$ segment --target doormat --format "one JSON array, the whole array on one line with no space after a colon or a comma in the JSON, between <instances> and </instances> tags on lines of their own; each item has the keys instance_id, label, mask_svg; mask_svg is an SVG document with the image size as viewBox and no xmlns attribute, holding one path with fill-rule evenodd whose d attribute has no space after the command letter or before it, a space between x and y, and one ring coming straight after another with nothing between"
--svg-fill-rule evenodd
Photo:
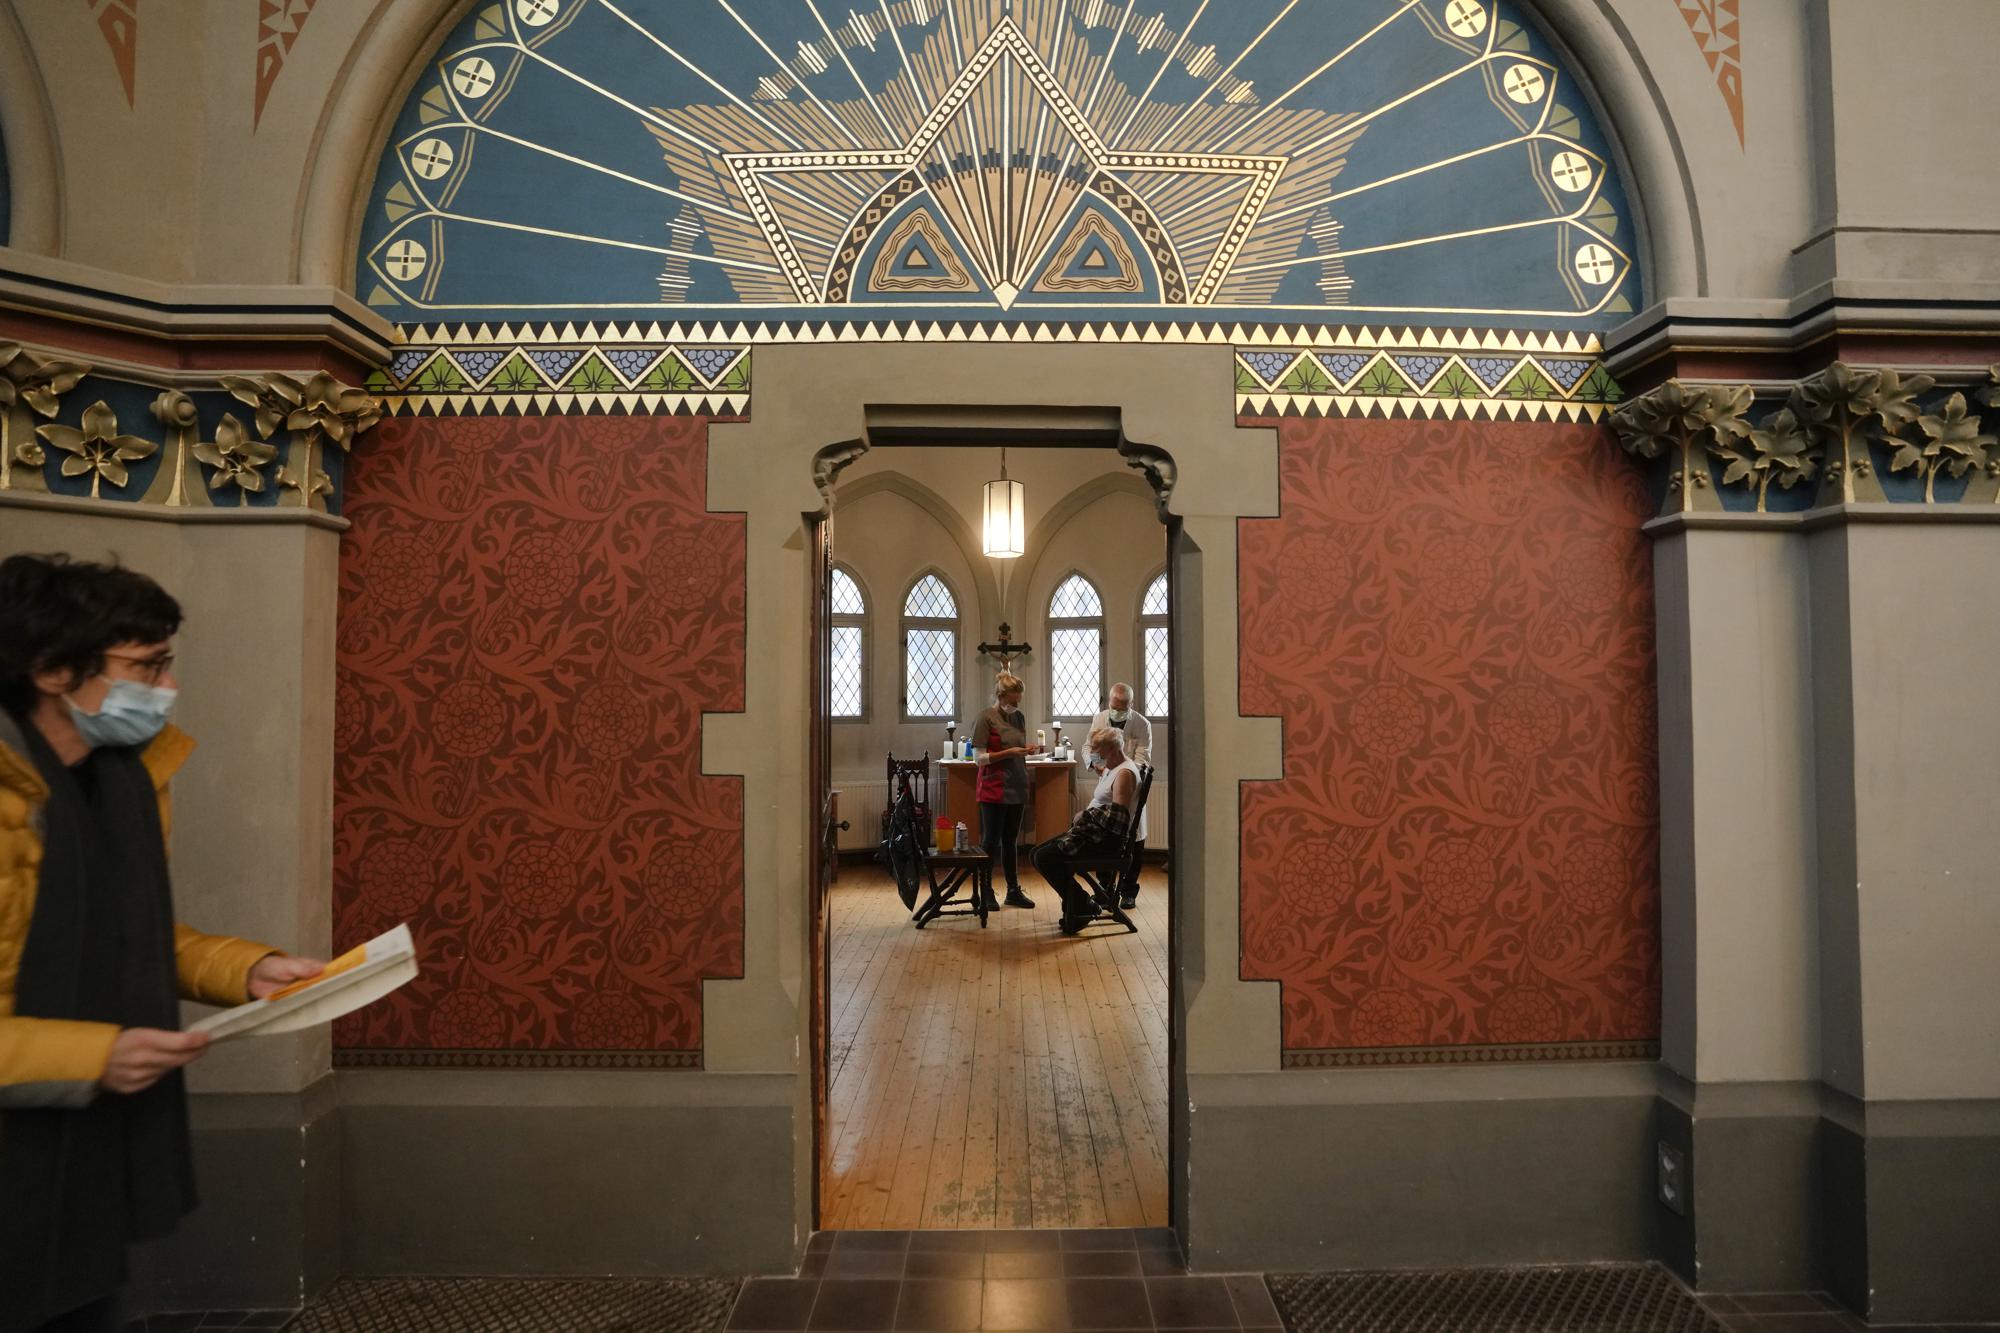
<instances>
[{"instance_id":1,"label":"doormat","mask_svg":"<svg viewBox=\"0 0 2000 1333\"><path fill-rule=\"evenodd\" d=\"M1724 1333L1724 1325L1702 1308L1682 1284L1655 1264L1324 1274L1271 1274L1266 1281L1288 1330L1297 1333Z\"/></svg>"},{"instance_id":2,"label":"doormat","mask_svg":"<svg viewBox=\"0 0 2000 1333\"><path fill-rule=\"evenodd\" d=\"M725 1327L740 1284L730 1280L341 1279L286 1326L287 1333L554 1333L707 1333Z\"/></svg>"}]
</instances>

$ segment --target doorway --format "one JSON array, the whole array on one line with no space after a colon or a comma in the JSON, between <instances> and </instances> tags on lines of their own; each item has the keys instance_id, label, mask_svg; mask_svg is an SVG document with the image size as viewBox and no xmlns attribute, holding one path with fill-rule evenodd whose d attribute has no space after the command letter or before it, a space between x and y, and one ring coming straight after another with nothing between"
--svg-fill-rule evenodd
<instances>
[{"instance_id":1,"label":"doorway","mask_svg":"<svg viewBox=\"0 0 2000 1333\"><path fill-rule=\"evenodd\" d=\"M1163 1227L1171 1224L1171 1077L1175 1004L1170 813L1179 647L1170 629L1172 535L1153 494L1103 433L1051 437L1046 431L926 429L871 411L870 452L838 475L813 538L813 804L821 819L812 916L815 1220L820 1229ZM1131 709L1152 721L1150 826L1131 933L1098 927L1072 938L1059 934L1057 897L1028 860L1038 821L1026 821L1017 879L1034 906L935 921L919 931L872 851L879 842L889 760L920 761L934 813L969 798L972 772L942 766L949 722L957 738L969 737L1003 665L1023 681L1028 736L1060 734L1083 756L1091 719L1117 683L1129 687ZM1031 492L1028 553L1015 561L988 560L979 550L978 495L1002 443ZM1039 788L1066 777L1057 828L1090 796L1098 778L1082 765L1033 774ZM1009 887L995 865L995 899Z\"/></svg>"}]
</instances>

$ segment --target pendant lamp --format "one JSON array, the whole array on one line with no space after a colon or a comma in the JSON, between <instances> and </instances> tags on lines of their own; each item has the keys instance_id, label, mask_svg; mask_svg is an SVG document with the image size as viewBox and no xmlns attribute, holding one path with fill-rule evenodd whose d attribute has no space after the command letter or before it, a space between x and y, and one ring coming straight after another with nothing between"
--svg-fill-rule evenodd
<instances>
[{"instance_id":1,"label":"pendant lamp","mask_svg":"<svg viewBox=\"0 0 2000 1333\"><path fill-rule=\"evenodd\" d=\"M986 556L997 559L1020 558L1025 552L1025 489L1022 483L1007 478L1004 446L1001 450L1001 479L987 482L984 488L983 550Z\"/></svg>"}]
</instances>

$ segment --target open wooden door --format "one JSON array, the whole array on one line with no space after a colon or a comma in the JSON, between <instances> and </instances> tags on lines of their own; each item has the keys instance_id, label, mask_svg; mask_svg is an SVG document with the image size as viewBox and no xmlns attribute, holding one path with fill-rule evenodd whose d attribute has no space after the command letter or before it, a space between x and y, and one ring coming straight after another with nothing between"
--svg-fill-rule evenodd
<instances>
[{"instance_id":1,"label":"open wooden door","mask_svg":"<svg viewBox=\"0 0 2000 1333\"><path fill-rule=\"evenodd\" d=\"M830 581L832 522L831 513L814 521L810 535L811 621L809 638L812 688L809 752L813 830L811 861L809 868L811 985L810 1059L813 1084L813 1214L816 1227L820 1218L828 1101L830 985L830 890L837 864L838 834L847 824L838 821L830 774L831 662Z\"/></svg>"}]
</instances>

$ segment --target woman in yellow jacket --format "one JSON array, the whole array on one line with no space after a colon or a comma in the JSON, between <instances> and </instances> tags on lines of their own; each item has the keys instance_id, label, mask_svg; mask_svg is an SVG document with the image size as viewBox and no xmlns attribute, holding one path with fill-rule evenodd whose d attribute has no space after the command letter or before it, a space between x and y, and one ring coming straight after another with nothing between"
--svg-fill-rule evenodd
<instances>
[{"instance_id":1,"label":"woman in yellow jacket","mask_svg":"<svg viewBox=\"0 0 2000 1333\"><path fill-rule=\"evenodd\" d=\"M131 570L52 557L15 556L0 563L0 1201L0 1332L115 1329L128 1245L168 1233L195 1204L182 1067L203 1055L207 1038L178 1031L178 998L232 1006L318 972L322 964L242 940L205 935L174 923L166 866L167 782L194 745L165 721L176 691L170 641L181 623L180 607L157 583Z\"/></svg>"}]
</instances>

